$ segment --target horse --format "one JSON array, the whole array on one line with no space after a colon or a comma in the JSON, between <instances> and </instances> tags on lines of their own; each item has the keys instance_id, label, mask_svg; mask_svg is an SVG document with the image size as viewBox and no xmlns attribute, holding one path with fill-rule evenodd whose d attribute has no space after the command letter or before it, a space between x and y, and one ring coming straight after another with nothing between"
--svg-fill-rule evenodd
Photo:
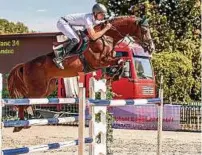
<instances>
[{"instance_id":1,"label":"horse","mask_svg":"<svg viewBox=\"0 0 202 155\"><path fill-rule=\"evenodd\" d=\"M106 20L112 24L112 28L105 33L106 34L96 40L90 40L87 49L80 55L74 55L63 60L65 70L62 70L56 67L53 61L54 55L53 51L45 55L40 56L30 61L17 65L10 71L8 79L8 88L11 98L41 98L46 97L52 93L56 88L57 78L71 77L78 76L79 72L84 72L86 69L88 73L99 69L104 68L111 66L118 66L123 67L123 61L121 61L121 58L116 58L115 55L114 47L118 41L129 35L133 38L143 46L147 45L150 49L154 50L154 45L151 37L148 24L145 25L145 20L134 16L120 16L112 19ZM19 114L20 119L24 119L24 112L27 108L27 106L18 106ZM96 32L105 27L106 23L101 23L94 27ZM81 55L84 61L81 60ZM88 36L87 32L84 33Z\"/></svg>"}]
</instances>

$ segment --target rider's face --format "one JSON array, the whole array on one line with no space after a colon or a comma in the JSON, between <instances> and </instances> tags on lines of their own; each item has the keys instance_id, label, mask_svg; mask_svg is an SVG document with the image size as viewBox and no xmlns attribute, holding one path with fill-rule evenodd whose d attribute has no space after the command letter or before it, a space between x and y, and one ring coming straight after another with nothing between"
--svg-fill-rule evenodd
<instances>
[{"instance_id":1,"label":"rider's face","mask_svg":"<svg viewBox=\"0 0 202 155\"><path fill-rule=\"evenodd\" d=\"M99 13L96 15L97 19L98 20L104 20L105 14L103 13Z\"/></svg>"}]
</instances>

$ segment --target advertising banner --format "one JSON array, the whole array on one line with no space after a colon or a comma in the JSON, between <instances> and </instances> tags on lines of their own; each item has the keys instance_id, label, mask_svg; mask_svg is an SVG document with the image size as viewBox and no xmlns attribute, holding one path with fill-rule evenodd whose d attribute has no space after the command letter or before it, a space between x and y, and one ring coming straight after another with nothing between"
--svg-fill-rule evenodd
<instances>
[{"instance_id":1,"label":"advertising banner","mask_svg":"<svg viewBox=\"0 0 202 155\"><path fill-rule=\"evenodd\" d=\"M155 130L157 129L158 121L158 109L156 105L139 105L135 106L131 106L115 107L109 107L108 109L110 113L114 116L113 128L122 129L129 129L148 130ZM176 130L180 129L180 106L178 105L164 105L163 120L163 130Z\"/></svg>"}]
</instances>

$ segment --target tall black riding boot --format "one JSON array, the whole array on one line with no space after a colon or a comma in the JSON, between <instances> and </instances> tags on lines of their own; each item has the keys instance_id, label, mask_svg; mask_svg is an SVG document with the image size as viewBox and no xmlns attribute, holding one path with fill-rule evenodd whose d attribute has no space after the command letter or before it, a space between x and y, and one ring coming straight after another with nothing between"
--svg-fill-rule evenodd
<instances>
[{"instance_id":1,"label":"tall black riding boot","mask_svg":"<svg viewBox=\"0 0 202 155\"><path fill-rule=\"evenodd\" d=\"M70 53L73 48L79 43L77 39L73 38L72 40L71 38L71 43L68 45L64 46L64 56L62 57L67 57Z\"/></svg>"},{"instance_id":2,"label":"tall black riding boot","mask_svg":"<svg viewBox=\"0 0 202 155\"><path fill-rule=\"evenodd\" d=\"M78 43L77 39L73 38L72 40L68 40L68 41L64 43L62 47L55 48L54 50L55 56L56 56L53 60L57 67L61 69L64 69L63 63L62 63L65 57L68 56L68 55L70 52Z\"/></svg>"}]
</instances>

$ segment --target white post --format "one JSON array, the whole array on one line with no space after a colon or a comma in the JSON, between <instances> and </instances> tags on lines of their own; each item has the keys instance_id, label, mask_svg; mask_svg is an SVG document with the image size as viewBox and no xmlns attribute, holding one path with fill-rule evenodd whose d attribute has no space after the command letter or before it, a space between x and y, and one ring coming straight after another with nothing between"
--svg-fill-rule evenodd
<instances>
[{"instance_id":1,"label":"white post","mask_svg":"<svg viewBox=\"0 0 202 155\"><path fill-rule=\"evenodd\" d=\"M105 106L90 105L89 110L90 108L90 113L92 118L89 125L89 134L93 141L90 146L89 154L92 155L106 155L107 153L107 148L106 143L107 139L107 123L106 119L107 107ZM101 92L101 99L106 99L106 81L98 81L93 78L90 81L90 87L89 85L90 90L89 95L90 98L95 99L95 93L97 92ZM97 118L98 117L100 117L100 121L98 122L96 121L96 115L98 114ZM98 137L100 138L97 138Z\"/></svg>"},{"instance_id":2,"label":"white post","mask_svg":"<svg viewBox=\"0 0 202 155\"><path fill-rule=\"evenodd\" d=\"M85 98L85 90L84 85L83 83L79 83L79 125L78 134L79 138L77 139L79 140L78 143L78 155L84 155L85 139L84 135L85 127L85 106L86 108L85 101L86 103Z\"/></svg>"},{"instance_id":3,"label":"white post","mask_svg":"<svg viewBox=\"0 0 202 155\"><path fill-rule=\"evenodd\" d=\"M200 112L197 112L197 130L200 131L201 130L200 125Z\"/></svg>"},{"instance_id":4,"label":"white post","mask_svg":"<svg viewBox=\"0 0 202 155\"><path fill-rule=\"evenodd\" d=\"M94 77L90 78L89 83L89 98L95 99L94 85L94 78L92 78Z\"/></svg>"},{"instance_id":5,"label":"white post","mask_svg":"<svg viewBox=\"0 0 202 155\"><path fill-rule=\"evenodd\" d=\"M163 82L163 76L161 76L160 87L159 92L159 96L161 100L161 101L159 105L157 105L158 107L158 124L157 139L157 155L161 155L162 153L162 133L163 117L163 90L162 86Z\"/></svg>"},{"instance_id":6,"label":"white post","mask_svg":"<svg viewBox=\"0 0 202 155\"><path fill-rule=\"evenodd\" d=\"M1 72L0 74L0 151L1 153L0 154L2 154L2 109L3 105L2 104L2 100L3 86L3 78Z\"/></svg>"},{"instance_id":7,"label":"white post","mask_svg":"<svg viewBox=\"0 0 202 155\"><path fill-rule=\"evenodd\" d=\"M93 140L91 144L89 146L89 155L94 155L93 150L95 150L94 145L95 147L95 142L94 127L94 123L93 123L95 119L95 115L94 108L91 104L89 107L89 113L91 116L91 120L89 122L89 138L90 136ZM89 97L91 97L90 95Z\"/></svg>"}]
</instances>

